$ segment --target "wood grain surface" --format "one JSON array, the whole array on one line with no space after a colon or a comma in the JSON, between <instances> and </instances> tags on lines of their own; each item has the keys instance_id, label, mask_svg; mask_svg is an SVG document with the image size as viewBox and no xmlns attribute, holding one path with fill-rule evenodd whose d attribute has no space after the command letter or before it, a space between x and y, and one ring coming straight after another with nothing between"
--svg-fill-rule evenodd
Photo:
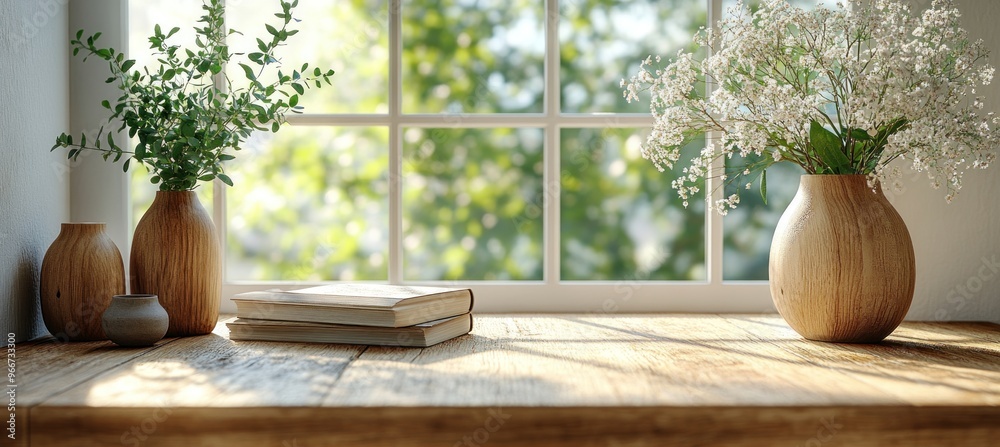
<instances>
[{"instance_id":1,"label":"wood grain surface","mask_svg":"<svg viewBox=\"0 0 1000 447\"><path fill-rule=\"evenodd\" d=\"M865 175L802 175L798 191L778 222L770 250L769 265L770 290L777 310L797 332L812 340L863 343L879 342L892 332L904 318L911 304L915 285L915 259L911 239L904 221L882 193L881 187L870 188Z\"/></svg>"},{"instance_id":2,"label":"wood grain surface","mask_svg":"<svg viewBox=\"0 0 1000 447\"><path fill-rule=\"evenodd\" d=\"M32 344L19 351L24 400L30 407L31 446L76 445L206 446L229 445L291 446L336 445L367 446L469 445L524 446L758 446L993 445L1000 432L1000 325L974 323L905 323L882 345L844 345L805 341L775 316L745 315L479 315L473 333L427 349L229 341L223 324L212 335L165 340L150 349L113 349L109 342Z\"/></svg>"},{"instance_id":3,"label":"wood grain surface","mask_svg":"<svg viewBox=\"0 0 1000 447\"><path fill-rule=\"evenodd\" d=\"M169 316L168 336L186 336L207 334L212 331L219 316L222 278L221 251L213 222L193 191L157 191L153 203L140 220L134 233L130 257L130 294L156 294Z\"/></svg>"},{"instance_id":4,"label":"wood grain surface","mask_svg":"<svg viewBox=\"0 0 1000 447\"><path fill-rule=\"evenodd\" d=\"M125 293L125 276L123 259L115 243L105 232L106 223L63 223L59 234L45 253L40 274L40 301L45 324L50 333L65 341L107 340L102 325L101 316L111 303L112 296Z\"/></svg>"}]
</instances>

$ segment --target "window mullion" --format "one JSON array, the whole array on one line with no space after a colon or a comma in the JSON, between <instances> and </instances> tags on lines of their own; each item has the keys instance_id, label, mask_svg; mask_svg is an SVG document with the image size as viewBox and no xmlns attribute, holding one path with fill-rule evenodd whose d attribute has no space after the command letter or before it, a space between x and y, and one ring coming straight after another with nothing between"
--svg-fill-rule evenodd
<instances>
[{"instance_id":1,"label":"window mullion","mask_svg":"<svg viewBox=\"0 0 1000 447\"><path fill-rule=\"evenodd\" d=\"M721 284L723 280L723 254L724 250L723 236L723 216L706 206L706 248L709 284ZM711 203L723 198L725 192L724 183L718 176L708 175L706 179L706 193L709 197ZM708 4L708 26L717 32L717 22L722 16L722 0L706 0ZM724 172L725 166L725 160L721 157L712 161L709 172ZM720 141L721 136L720 132L709 132L706 136L706 144L714 144ZM716 87L712 79L706 77L706 94L710 96ZM711 56L711 48L708 48L708 56Z\"/></svg>"},{"instance_id":2,"label":"window mullion","mask_svg":"<svg viewBox=\"0 0 1000 447\"><path fill-rule=\"evenodd\" d=\"M389 250L388 281L393 284L400 284L403 279L402 225L402 155L401 91L402 87L401 72L402 61L401 20L401 0L390 0L389 23L389 158Z\"/></svg>"},{"instance_id":3,"label":"window mullion","mask_svg":"<svg viewBox=\"0 0 1000 447\"><path fill-rule=\"evenodd\" d=\"M226 264L228 259L226 242L228 229L226 197L226 185L220 180L216 178L212 182L213 193L212 196L213 204L212 213L216 228L216 234L218 238L221 252L221 267L224 280L228 276ZM214 87L218 92L228 93L228 85L226 84L228 63L223 60L221 71L212 77ZM225 40L228 40L228 7L226 0L222 0L223 8L223 35L227 36Z\"/></svg>"},{"instance_id":4,"label":"window mullion","mask_svg":"<svg viewBox=\"0 0 1000 447\"><path fill-rule=\"evenodd\" d=\"M543 211L543 242L544 246L543 259L543 280L550 285L558 285L560 278L561 244L560 227L560 149L561 145L560 126L560 64L559 25L560 13L558 0L547 0L545 28L546 44L544 71L545 81L544 104L544 112L546 116L546 123L544 149L544 168L542 189Z\"/></svg>"},{"instance_id":5,"label":"window mullion","mask_svg":"<svg viewBox=\"0 0 1000 447\"><path fill-rule=\"evenodd\" d=\"M516 113L502 114L482 114L460 113L434 114L412 114L400 115L395 119L404 127L441 128L522 127L546 127L548 121L556 121L556 125L563 128L652 127L654 123L650 114L570 114L558 113L553 116L543 113L520 114ZM339 113L337 114L298 114L286 117L289 124L296 125L340 126L385 126L390 124L390 116L386 114L355 114Z\"/></svg>"}]
</instances>

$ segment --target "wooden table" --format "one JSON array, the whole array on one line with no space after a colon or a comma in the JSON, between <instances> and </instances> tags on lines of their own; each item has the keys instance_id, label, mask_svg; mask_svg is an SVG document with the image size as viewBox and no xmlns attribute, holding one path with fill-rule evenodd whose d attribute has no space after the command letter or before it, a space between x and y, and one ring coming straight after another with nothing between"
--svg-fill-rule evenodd
<instances>
[{"instance_id":1,"label":"wooden table","mask_svg":"<svg viewBox=\"0 0 1000 447\"><path fill-rule=\"evenodd\" d=\"M223 323L209 336L164 340L152 348L122 349L105 342L73 343L39 342L17 346L17 445L238 446L306 447L328 445L363 446L750 446L994 446L1000 444L1000 325L980 323L906 323L881 345L840 345L803 341L774 315L478 315L474 333L427 349L230 341Z\"/></svg>"}]
</instances>

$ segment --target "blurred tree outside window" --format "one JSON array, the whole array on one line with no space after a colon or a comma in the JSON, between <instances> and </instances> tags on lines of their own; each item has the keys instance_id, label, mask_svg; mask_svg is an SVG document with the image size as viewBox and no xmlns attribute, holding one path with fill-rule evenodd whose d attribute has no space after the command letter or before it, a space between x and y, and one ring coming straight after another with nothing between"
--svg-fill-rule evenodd
<instances>
[{"instance_id":1,"label":"blurred tree outside window","mask_svg":"<svg viewBox=\"0 0 1000 447\"><path fill-rule=\"evenodd\" d=\"M619 85L648 54L668 56L689 45L691 35L708 22L709 3L731 0L559 0L558 5L541 0L302 0L296 11L300 31L280 53L281 62L295 67L303 63L336 69L334 87L308 91L304 98L305 113L277 134L254 137L227 168L236 185L224 191L224 221L227 281L385 281L393 278L393 259L399 258L397 278L406 281L543 281L547 263L558 262L557 279L567 281L638 279L677 281L706 281L706 217L703 197L685 209L668 183L676 173L661 173L640 156L640 146L651 123L646 104L625 103ZM796 171L774 169L768 203L745 203L724 219L724 277L728 280L765 280L770 233L794 191ZM146 0L130 3L131 55L141 66L154 60L146 40L154 24L182 29L175 42L186 46L192 38L190 28L200 14L200 0ZM245 34L231 36L230 45L236 53L249 49L278 8L277 0L227 0L227 24ZM135 172L132 187L134 224L152 199L153 189L142 172ZM212 211L212 185L199 187L201 201ZM684 149L693 155L705 145L702 137ZM398 253L392 253L393 228L399 228ZM399 201L398 222L391 222L394 196ZM547 229L547 216L558 215L558 226ZM393 55L391 36L399 37L399 54ZM392 80L399 79L398 97L393 97ZM241 78L238 67L228 67L235 80ZM546 259L546 253L558 253L559 259ZM554 215L547 206L559 202Z\"/></svg>"}]
</instances>

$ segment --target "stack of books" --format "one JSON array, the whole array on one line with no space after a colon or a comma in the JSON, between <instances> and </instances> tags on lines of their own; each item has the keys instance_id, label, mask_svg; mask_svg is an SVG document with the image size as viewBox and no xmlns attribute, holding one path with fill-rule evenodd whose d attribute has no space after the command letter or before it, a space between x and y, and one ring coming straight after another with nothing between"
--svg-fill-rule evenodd
<instances>
[{"instance_id":1,"label":"stack of books","mask_svg":"<svg viewBox=\"0 0 1000 447\"><path fill-rule=\"evenodd\" d=\"M249 340L330 343L417 347L427 347L469 333L472 328L473 293L470 289L384 285L350 284L339 284L287 291L276 290L238 294L233 299L237 307L237 319L227 324L231 340Z\"/></svg>"}]
</instances>

